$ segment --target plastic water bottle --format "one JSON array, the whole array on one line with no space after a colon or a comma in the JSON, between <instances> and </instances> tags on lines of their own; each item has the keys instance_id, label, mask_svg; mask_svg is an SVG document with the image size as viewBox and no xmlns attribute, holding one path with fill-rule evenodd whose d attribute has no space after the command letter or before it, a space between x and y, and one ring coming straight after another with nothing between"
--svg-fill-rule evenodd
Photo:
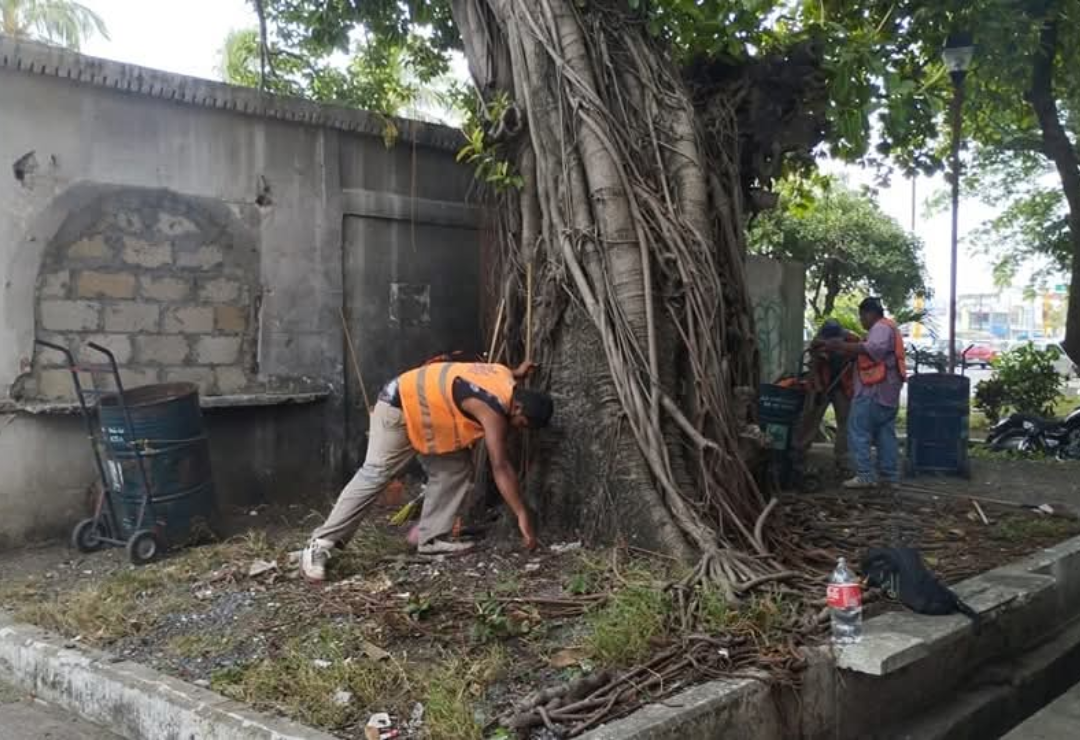
<instances>
[{"instance_id":1,"label":"plastic water bottle","mask_svg":"<svg viewBox=\"0 0 1080 740\"><path fill-rule=\"evenodd\" d=\"M845 559L840 557L837 566L830 578L827 588L827 601L830 611L833 642L844 644L857 643L862 637L862 596L861 587L857 579L848 567Z\"/></svg>"}]
</instances>

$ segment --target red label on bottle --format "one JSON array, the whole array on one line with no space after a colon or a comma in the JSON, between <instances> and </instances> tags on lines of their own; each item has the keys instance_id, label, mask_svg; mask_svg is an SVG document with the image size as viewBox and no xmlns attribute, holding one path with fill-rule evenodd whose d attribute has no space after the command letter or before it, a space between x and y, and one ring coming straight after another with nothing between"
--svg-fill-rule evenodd
<instances>
[{"instance_id":1,"label":"red label on bottle","mask_svg":"<svg viewBox=\"0 0 1080 740\"><path fill-rule=\"evenodd\" d=\"M861 607L861 587L856 583L850 583L846 584L829 584L827 588L827 603L829 607L843 609L857 607Z\"/></svg>"}]
</instances>

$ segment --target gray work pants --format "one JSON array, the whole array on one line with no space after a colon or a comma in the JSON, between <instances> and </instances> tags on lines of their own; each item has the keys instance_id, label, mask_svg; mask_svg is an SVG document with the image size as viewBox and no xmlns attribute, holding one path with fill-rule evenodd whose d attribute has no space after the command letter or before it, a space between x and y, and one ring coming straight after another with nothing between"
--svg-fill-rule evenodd
<instances>
[{"instance_id":1,"label":"gray work pants","mask_svg":"<svg viewBox=\"0 0 1080 740\"><path fill-rule=\"evenodd\" d=\"M408 439L404 415L401 409L381 401L376 403L371 415L367 452L363 465L341 492L334 507L325 522L313 532L313 537L344 545L354 535L366 512L381 492L416 454ZM472 456L468 449L443 455L421 456L429 477L425 492L419 530L419 543L423 544L451 532L457 512L471 488L472 470Z\"/></svg>"}]
</instances>

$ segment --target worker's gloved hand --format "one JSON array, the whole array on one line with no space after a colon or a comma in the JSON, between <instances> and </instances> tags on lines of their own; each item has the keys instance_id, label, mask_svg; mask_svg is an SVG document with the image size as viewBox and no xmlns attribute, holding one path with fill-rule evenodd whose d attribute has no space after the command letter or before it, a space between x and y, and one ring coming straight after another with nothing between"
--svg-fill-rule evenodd
<instances>
[{"instance_id":1,"label":"worker's gloved hand","mask_svg":"<svg viewBox=\"0 0 1080 740\"><path fill-rule=\"evenodd\" d=\"M531 521L528 514L523 513L518 519L518 526L523 538L523 542L526 549L532 551L538 547L538 542L532 527Z\"/></svg>"}]
</instances>

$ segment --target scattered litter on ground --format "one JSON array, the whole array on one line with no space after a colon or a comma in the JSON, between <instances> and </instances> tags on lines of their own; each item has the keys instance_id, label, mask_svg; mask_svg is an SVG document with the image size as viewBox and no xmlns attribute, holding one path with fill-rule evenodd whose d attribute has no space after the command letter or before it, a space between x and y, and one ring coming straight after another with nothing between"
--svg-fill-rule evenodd
<instances>
[{"instance_id":1,"label":"scattered litter on ground","mask_svg":"<svg viewBox=\"0 0 1080 740\"><path fill-rule=\"evenodd\" d=\"M538 555L521 553L515 544L490 543L480 552L438 563L408 554L400 528L365 525L354 542L330 561L331 581L322 589L282 577L291 549L303 543L310 533L299 526L178 552L146 568L131 568L117 549L75 559L65 552L38 569L32 584L12 585L5 575L1 599L23 607L22 617L109 651L121 659L146 663L178 677L350 739L364 737L371 710L384 709L392 726L375 729L381 740L391 731L403 740L479 738L481 729L508 717L532 724L522 737L537 740L567 736L578 724L564 716L554 735L533 710L515 710L532 692L569 686L586 677L616 681L640 670L631 680L656 700L693 677L693 664L706 664L719 673L774 671L787 678L798 674L797 640L814 639L811 627L797 637L784 629L805 604L781 593L776 601L753 599L735 614L713 604L715 624L696 642L672 631L670 594L657 585L670 581L676 564L651 554L585 548L579 540L557 543ZM924 552L928 564L949 584L1080 533L1080 523L1063 517L980 502L989 525L967 517L976 512L969 497L905 498L899 512L889 497L845 499L836 493L787 498L774 514L807 552L814 551L826 571L841 553L855 561L867 545L889 542L893 529ZM618 699L608 720L625 710L616 683L602 689ZM753 640L738 641L739 630L753 629ZM869 604L870 610L886 608L880 599Z\"/></svg>"},{"instance_id":2,"label":"scattered litter on ground","mask_svg":"<svg viewBox=\"0 0 1080 740\"><path fill-rule=\"evenodd\" d=\"M341 706L346 706L352 703L354 695L351 691L340 689L335 692L333 699L334 704Z\"/></svg>"},{"instance_id":3,"label":"scattered litter on ground","mask_svg":"<svg viewBox=\"0 0 1080 740\"><path fill-rule=\"evenodd\" d=\"M278 569L278 564L276 560L270 561L258 559L251 563L247 575L251 578L255 578Z\"/></svg>"},{"instance_id":4,"label":"scattered litter on ground","mask_svg":"<svg viewBox=\"0 0 1080 740\"><path fill-rule=\"evenodd\" d=\"M361 644L361 650L369 659L376 661L381 661L391 659L391 654L379 647L367 641L363 641Z\"/></svg>"}]
</instances>

